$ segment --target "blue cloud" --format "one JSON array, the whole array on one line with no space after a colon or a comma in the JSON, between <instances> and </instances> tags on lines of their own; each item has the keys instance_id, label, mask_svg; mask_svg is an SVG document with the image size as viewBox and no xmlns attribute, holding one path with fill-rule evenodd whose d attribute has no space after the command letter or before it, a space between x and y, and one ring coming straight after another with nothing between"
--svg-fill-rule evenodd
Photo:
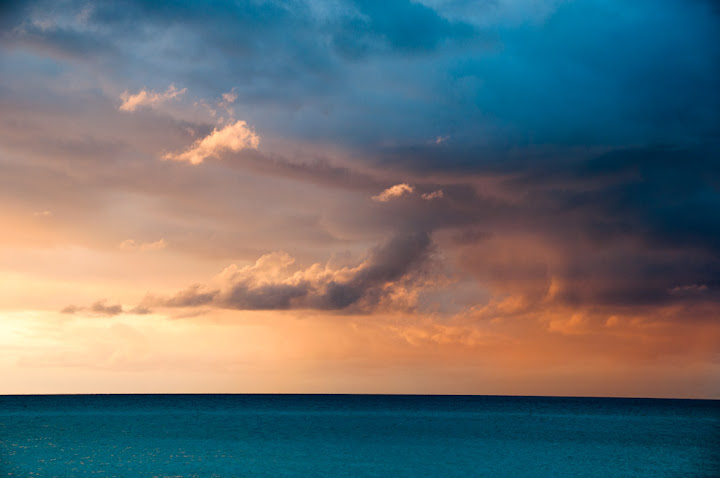
<instances>
[{"instance_id":1,"label":"blue cloud","mask_svg":"<svg viewBox=\"0 0 720 478\"><path fill-rule=\"evenodd\" d=\"M366 152L391 148L427 149L422 155L433 159L439 151L427 148L438 135L449 138L437 161L441 168L450 163L468 167L484 158L501 157L509 150L551 145L558 148L640 146L660 143L685 144L717 137L720 106L720 31L717 12L705 1L681 2L676 0L623 2L601 0L561 3L538 20L520 22L497 17L494 23L476 24L460 21L441 3L434 9L416 2L357 1L319 11L319 2L215 2L205 3L133 1L93 4L83 18L84 3L68 1L61 9L40 3L28 5L4 35L7 46L94 62L101 71L124 78L133 85L162 87L173 81L210 98L235 86L241 104L261 130L282 136L340 143ZM38 23L48 9L56 23Z\"/></svg>"},{"instance_id":2,"label":"blue cloud","mask_svg":"<svg viewBox=\"0 0 720 478\"><path fill-rule=\"evenodd\" d=\"M350 151L356 161L372 162L397 175L429 173L428 184L416 185L425 192L443 188L444 201L404 201L373 214L366 222L421 231L456 229L467 239L517 228L555 244L566 262L552 272L572 285L576 279L594 287L568 287L567 302L643 303L679 300L696 285L716 293L720 268L720 179L716 162L720 132L720 24L716 3L698 0L547 2L541 13L525 18L502 1L477 4L477 9L493 15L459 15L472 8L461 2L347 2L330 7L319 2L114 2L91 4L71 0L63 3L30 2L8 11L0 23L1 100L12 98L15 104L43 103L38 109L72 110L87 91L50 96L42 86L92 78L107 79L129 90L187 87L193 96L216 98L233 87L243 116L262 136L335 145ZM299 165L262 151L256 157L228 158L223 167L271 168L276 174L359 189L384 188L369 176L321 162ZM519 201L499 205L479 196L472 184L461 184L466 175L492 173L508 178L504 185ZM104 143L87 142L54 149L78 155L107 149ZM451 184L433 184L432 173L456 174ZM361 222L360 215L348 215L348 221ZM503 14L490 7L502 4Z\"/></svg>"}]
</instances>

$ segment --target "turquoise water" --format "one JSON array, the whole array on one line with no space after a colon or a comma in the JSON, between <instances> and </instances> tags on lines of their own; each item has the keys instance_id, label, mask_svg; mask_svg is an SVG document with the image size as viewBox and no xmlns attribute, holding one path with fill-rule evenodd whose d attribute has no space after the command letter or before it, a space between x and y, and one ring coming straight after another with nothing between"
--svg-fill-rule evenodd
<instances>
[{"instance_id":1,"label":"turquoise water","mask_svg":"<svg viewBox=\"0 0 720 478\"><path fill-rule=\"evenodd\" d=\"M521 397L397 396L347 395L81 395L73 396L0 396L0 476L86 477L610 477L720 477L720 401Z\"/></svg>"}]
</instances>

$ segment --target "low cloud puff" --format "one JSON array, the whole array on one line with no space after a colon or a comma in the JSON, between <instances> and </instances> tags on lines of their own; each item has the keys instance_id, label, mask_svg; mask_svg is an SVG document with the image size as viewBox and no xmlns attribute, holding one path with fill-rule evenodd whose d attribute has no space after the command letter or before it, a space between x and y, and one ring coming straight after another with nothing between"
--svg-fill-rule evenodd
<instances>
[{"instance_id":1,"label":"low cloud puff","mask_svg":"<svg viewBox=\"0 0 720 478\"><path fill-rule=\"evenodd\" d=\"M245 121L237 121L220 129L215 129L207 136L194 142L188 149L180 153L168 153L163 156L163 159L178 161L187 161L193 164L199 164L209 157L218 157L225 152L237 152L247 149L257 149L260 142L260 138L255 132L250 129Z\"/></svg>"},{"instance_id":2,"label":"low cloud puff","mask_svg":"<svg viewBox=\"0 0 720 478\"><path fill-rule=\"evenodd\" d=\"M404 183L401 184L398 184L386 189L379 194L372 197L372 199L381 202L386 202L392 200L390 199L398 198L404 195L411 194L414 192L414 187Z\"/></svg>"},{"instance_id":3,"label":"low cloud puff","mask_svg":"<svg viewBox=\"0 0 720 478\"><path fill-rule=\"evenodd\" d=\"M405 183L401 183L386 189L379 194L371 197L374 200L380 202L385 202L405 196L414 196L417 192L415 187ZM425 200L430 200L441 199L445 197L444 190L438 189L433 191L421 194L420 197Z\"/></svg>"},{"instance_id":4,"label":"low cloud puff","mask_svg":"<svg viewBox=\"0 0 720 478\"><path fill-rule=\"evenodd\" d=\"M420 195L423 199L428 200L440 199L444 198L444 192L441 190L436 190L431 192Z\"/></svg>"}]
</instances>

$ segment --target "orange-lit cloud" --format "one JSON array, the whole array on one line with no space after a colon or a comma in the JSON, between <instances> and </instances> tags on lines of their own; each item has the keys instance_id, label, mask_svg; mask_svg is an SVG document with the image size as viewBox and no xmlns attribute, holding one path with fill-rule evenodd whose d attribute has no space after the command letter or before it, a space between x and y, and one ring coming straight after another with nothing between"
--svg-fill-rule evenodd
<instances>
[{"instance_id":1,"label":"orange-lit cloud","mask_svg":"<svg viewBox=\"0 0 720 478\"><path fill-rule=\"evenodd\" d=\"M384 190L371 198L375 201L382 202L387 202L397 198L415 196L417 193L415 187L406 183L399 183ZM441 189L437 189L419 195L422 199L430 201L444 198L446 193Z\"/></svg>"},{"instance_id":2,"label":"orange-lit cloud","mask_svg":"<svg viewBox=\"0 0 720 478\"><path fill-rule=\"evenodd\" d=\"M422 194L421 197L426 200L429 200L440 199L444 198L444 192L441 190L436 190L431 192Z\"/></svg>"},{"instance_id":3,"label":"orange-lit cloud","mask_svg":"<svg viewBox=\"0 0 720 478\"><path fill-rule=\"evenodd\" d=\"M186 88L178 90L172 83L164 93L158 93L153 90L142 89L137 93L131 94L127 91L121 95L122 103L119 107L119 110L124 111L131 112L143 106L156 107L162 103L180 96L186 92Z\"/></svg>"},{"instance_id":4,"label":"orange-lit cloud","mask_svg":"<svg viewBox=\"0 0 720 478\"><path fill-rule=\"evenodd\" d=\"M410 234L397 236L370 251L365 259L356 265L334 266L329 263L323 265L316 263L307 268L294 271L290 269L296 260L283 251L263 255L252 265L241 267L230 265L210 283L204 286L194 285L169 298L147 297L141 306L192 307L209 305L217 307L242 310L273 310L296 309L337 310L348 309L370 311L379 306L406 309L416 306L417 290L430 282L429 272L424 268L432 253L432 244L427 234Z\"/></svg>"},{"instance_id":5,"label":"orange-lit cloud","mask_svg":"<svg viewBox=\"0 0 720 478\"><path fill-rule=\"evenodd\" d=\"M251 129L250 129L245 121L237 121L220 129L215 129L207 136L194 142L190 147L183 152L179 153L168 153L162 156L164 159L176 161L187 161L193 164L199 164L209 157L219 157L226 152L237 152L247 149L257 149L260 142L260 137Z\"/></svg>"},{"instance_id":6,"label":"orange-lit cloud","mask_svg":"<svg viewBox=\"0 0 720 478\"><path fill-rule=\"evenodd\" d=\"M386 202L392 200L392 199L401 197L405 195L412 194L415 190L415 188L405 183L401 183L390 187L383 191L377 195L372 197L373 200L381 202Z\"/></svg>"}]
</instances>

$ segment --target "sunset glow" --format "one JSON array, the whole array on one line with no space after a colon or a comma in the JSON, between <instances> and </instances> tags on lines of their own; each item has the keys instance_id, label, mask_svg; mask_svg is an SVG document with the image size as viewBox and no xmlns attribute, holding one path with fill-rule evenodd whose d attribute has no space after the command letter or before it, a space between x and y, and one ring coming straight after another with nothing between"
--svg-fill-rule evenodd
<instances>
[{"instance_id":1,"label":"sunset glow","mask_svg":"<svg viewBox=\"0 0 720 478\"><path fill-rule=\"evenodd\" d=\"M368 2L96 2L11 2L0 11L0 393L396 393L678 397L720 399L720 15L717 4L702 0L456 2L440 0Z\"/></svg>"}]
</instances>

